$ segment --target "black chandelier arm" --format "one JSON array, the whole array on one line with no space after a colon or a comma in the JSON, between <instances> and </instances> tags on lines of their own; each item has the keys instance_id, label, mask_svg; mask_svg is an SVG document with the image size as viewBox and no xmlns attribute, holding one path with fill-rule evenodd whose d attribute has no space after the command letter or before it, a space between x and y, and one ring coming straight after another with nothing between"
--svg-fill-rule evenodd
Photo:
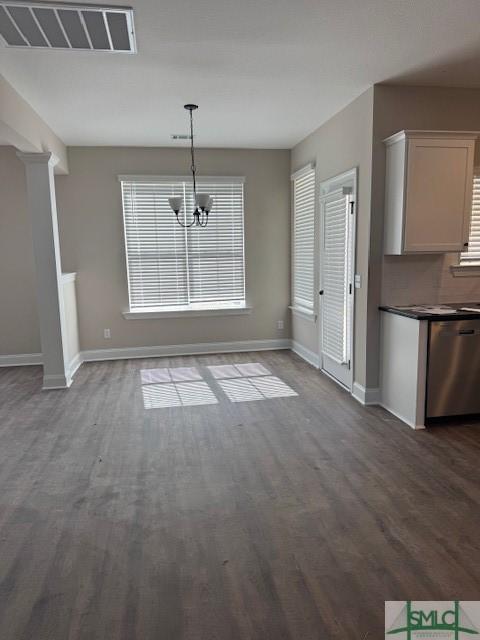
<instances>
[{"instance_id":1,"label":"black chandelier arm","mask_svg":"<svg viewBox=\"0 0 480 640\"><path fill-rule=\"evenodd\" d=\"M191 223L187 224L182 223L178 216L178 214L177 212L176 217L177 222L181 227L185 228L189 228L195 224L196 221L195 214L193 220Z\"/></svg>"}]
</instances>

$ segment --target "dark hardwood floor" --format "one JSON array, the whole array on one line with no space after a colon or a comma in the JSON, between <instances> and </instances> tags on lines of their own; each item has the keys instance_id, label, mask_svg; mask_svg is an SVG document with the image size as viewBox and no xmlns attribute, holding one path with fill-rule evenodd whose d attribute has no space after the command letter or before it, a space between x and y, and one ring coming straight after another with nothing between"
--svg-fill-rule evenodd
<instances>
[{"instance_id":1,"label":"dark hardwood floor","mask_svg":"<svg viewBox=\"0 0 480 640\"><path fill-rule=\"evenodd\" d=\"M480 595L480 426L470 425L440 426L416 433L379 408L363 408L332 382L290 352L257 353L91 363L81 367L70 390L42 392L40 367L0 369L0 640L283 640L376 639L384 636L384 600L478 599ZM140 375L142 368L196 366L219 403L145 410ZM244 362L260 362L293 389L299 396L232 403L205 366Z\"/></svg>"}]
</instances>

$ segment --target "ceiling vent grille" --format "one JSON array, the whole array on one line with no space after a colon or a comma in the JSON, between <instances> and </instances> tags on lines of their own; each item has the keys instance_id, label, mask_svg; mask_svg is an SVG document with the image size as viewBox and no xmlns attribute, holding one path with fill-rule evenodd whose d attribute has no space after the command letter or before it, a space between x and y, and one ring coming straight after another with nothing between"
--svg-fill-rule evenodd
<instances>
[{"instance_id":1,"label":"ceiling vent grille","mask_svg":"<svg viewBox=\"0 0 480 640\"><path fill-rule=\"evenodd\" d=\"M113 7L56 3L48 4L41 3L9 2L0 0L0 37L7 47L21 48L105 51L131 53L136 53L136 48L132 9L128 7Z\"/></svg>"}]
</instances>

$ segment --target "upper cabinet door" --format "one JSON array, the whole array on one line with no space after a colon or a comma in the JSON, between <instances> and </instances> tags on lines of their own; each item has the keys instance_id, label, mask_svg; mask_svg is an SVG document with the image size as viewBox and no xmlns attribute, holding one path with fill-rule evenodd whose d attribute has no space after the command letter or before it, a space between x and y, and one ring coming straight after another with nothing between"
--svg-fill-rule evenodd
<instances>
[{"instance_id":1,"label":"upper cabinet door","mask_svg":"<svg viewBox=\"0 0 480 640\"><path fill-rule=\"evenodd\" d=\"M474 153L476 133L452 132L412 132L404 131L387 139L386 215L385 226L385 253L392 254L462 252L468 240L472 201Z\"/></svg>"}]
</instances>

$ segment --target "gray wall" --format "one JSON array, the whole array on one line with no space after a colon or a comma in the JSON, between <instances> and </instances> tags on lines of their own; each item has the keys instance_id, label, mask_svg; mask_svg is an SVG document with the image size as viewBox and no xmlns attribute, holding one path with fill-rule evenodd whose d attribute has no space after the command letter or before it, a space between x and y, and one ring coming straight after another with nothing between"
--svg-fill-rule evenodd
<instances>
[{"instance_id":1,"label":"gray wall","mask_svg":"<svg viewBox=\"0 0 480 640\"><path fill-rule=\"evenodd\" d=\"M202 175L245 175L245 233L247 298L253 309L250 315L217 317L194 317L142 320L125 320L121 312L128 309L128 297L120 185L117 179L118 174L186 175L190 164L186 148L69 148L69 176L57 176L56 183L63 271L77 271L77 296L81 350L225 341L289 338L290 260L289 253L290 231L290 152L285 150L198 150L197 165ZM111 328L111 340L103 338L103 328ZM285 320L285 330L277 331L277 320Z\"/></svg>"},{"instance_id":2,"label":"gray wall","mask_svg":"<svg viewBox=\"0 0 480 640\"><path fill-rule=\"evenodd\" d=\"M354 379L359 385L365 386L367 359L367 300L369 284L369 250L372 140L373 89L372 87L292 149L291 167L294 172L309 162L316 162L317 193L320 182L357 166L359 179L358 190L356 260L356 272L362 276L362 288L356 291L355 308ZM317 354L319 329L318 322L314 323L294 316L292 332L294 340ZM316 223L315 234L316 240L315 291L317 291L319 278L318 247L319 205L317 196L315 219ZM316 302L318 307L318 295Z\"/></svg>"},{"instance_id":3,"label":"gray wall","mask_svg":"<svg viewBox=\"0 0 480 640\"><path fill-rule=\"evenodd\" d=\"M36 304L35 281L30 219L27 211L25 169L24 164L16 157L16 150L12 147L0 146L0 326L0 355L5 355L40 352L40 340Z\"/></svg>"}]
</instances>

